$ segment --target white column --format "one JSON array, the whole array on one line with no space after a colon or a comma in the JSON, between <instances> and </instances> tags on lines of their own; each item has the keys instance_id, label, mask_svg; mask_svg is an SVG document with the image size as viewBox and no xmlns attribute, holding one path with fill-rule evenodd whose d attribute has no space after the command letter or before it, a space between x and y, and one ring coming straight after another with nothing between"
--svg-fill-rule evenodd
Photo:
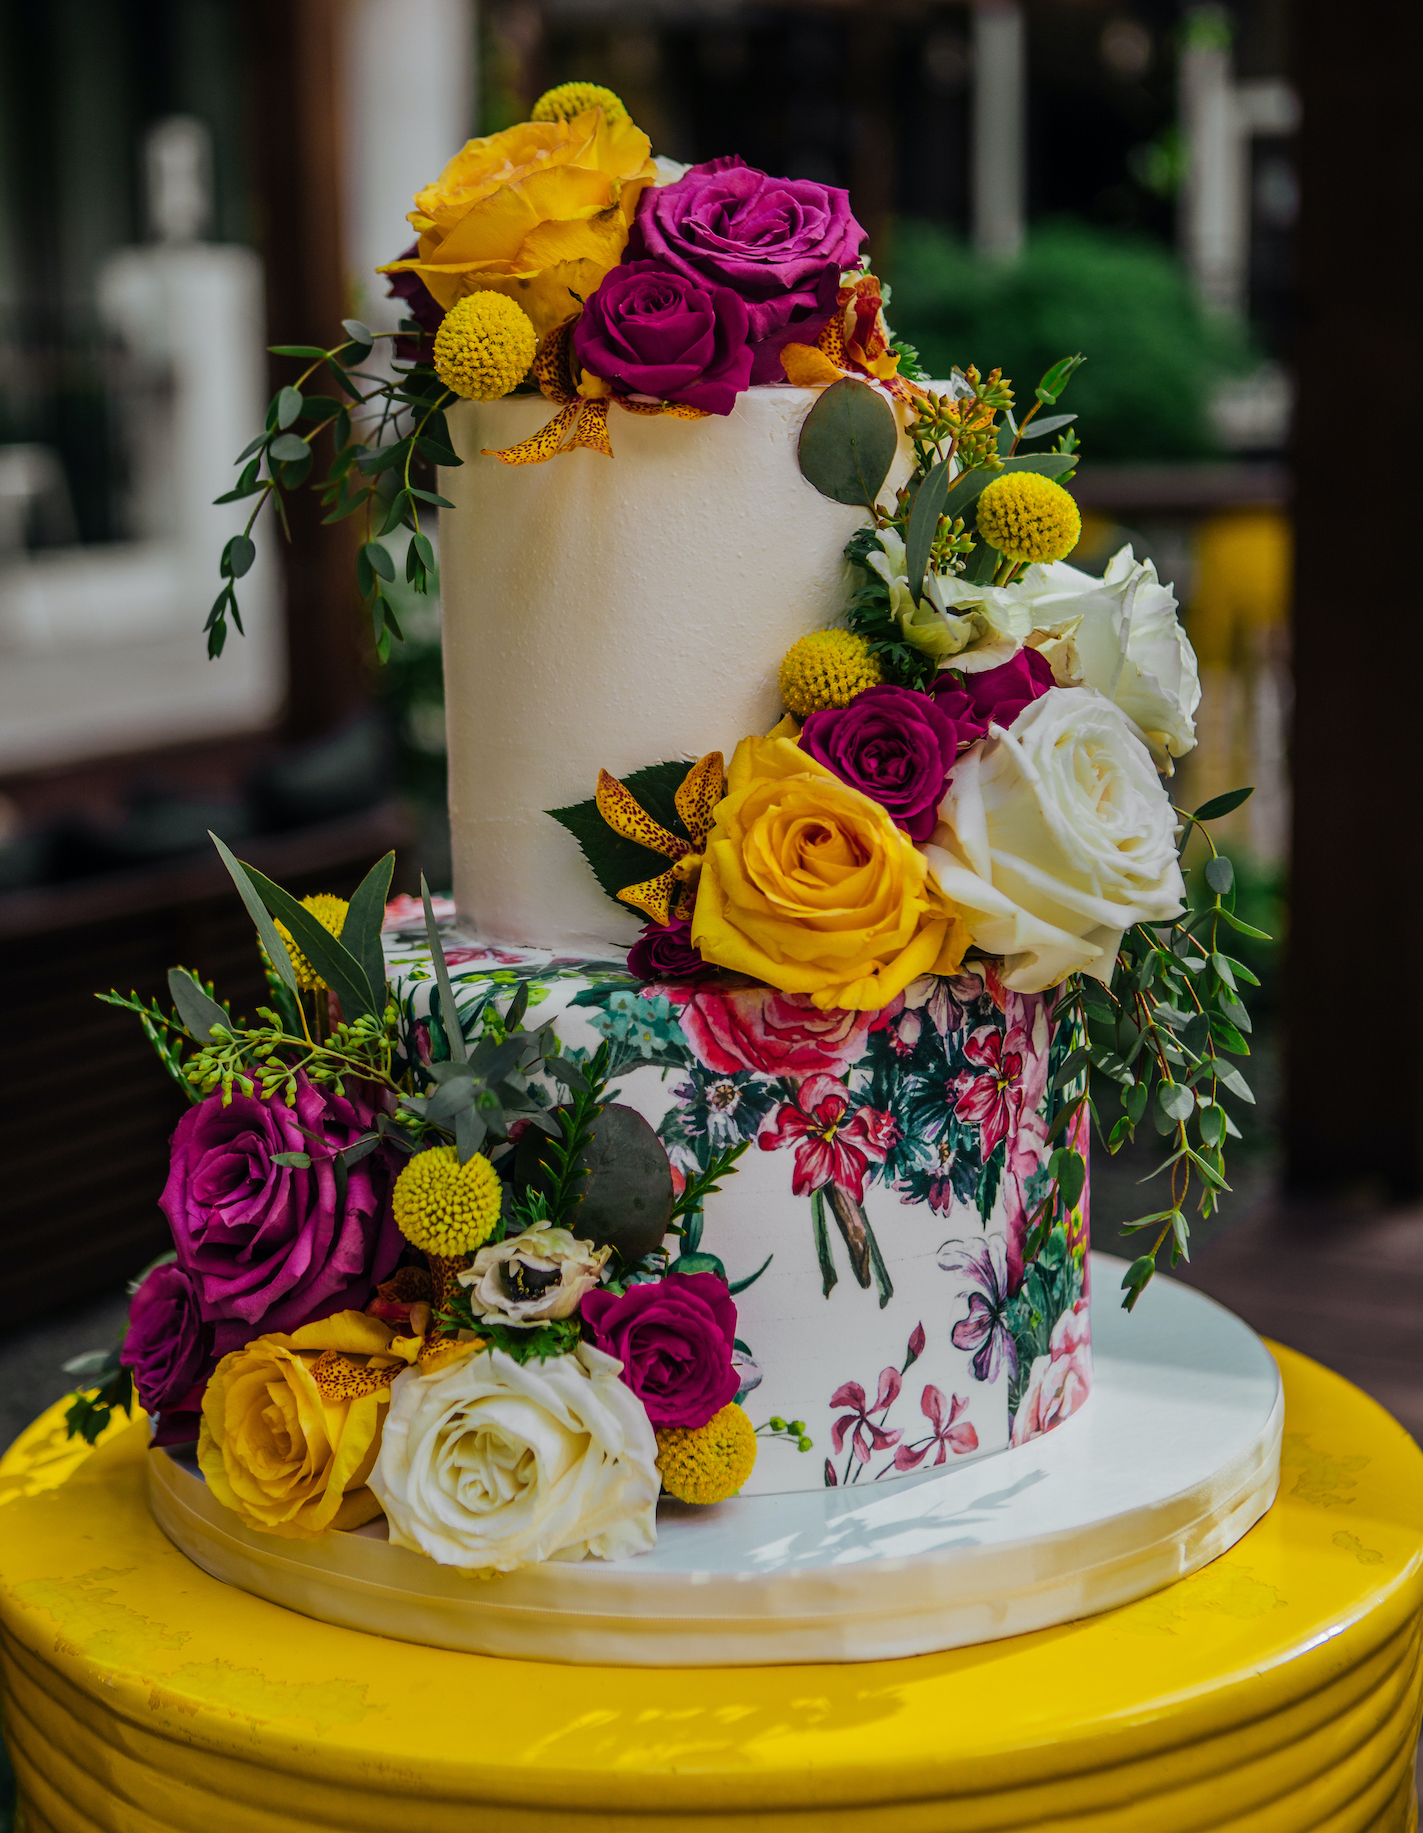
<instances>
[{"instance_id":1,"label":"white column","mask_svg":"<svg viewBox=\"0 0 1423 1833\"><path fill-rule=\"evenodd\" d=\"M1017 253L1023 240L1026 208L1026 28L1020 0L978 0L972 14L971 204L973 241L982 254L1009 259Z\"/></svg>"},{"instance_id":2,"label":"white column","mask_svg":"<svg viewBox=\"0 0 1423 1833\"><path fill-rule=\"evenodd\" d=\"M351 0L347 38L346 101L348 150L347 245L351 267L351 290L357 313L375 329L393 329L402 313L386 299L386 281L373 270L398 256L414 237L406 219L416 191L434 180L446 164L475 131L477 37L475 0Z\"/></svg>"}]
</instances>

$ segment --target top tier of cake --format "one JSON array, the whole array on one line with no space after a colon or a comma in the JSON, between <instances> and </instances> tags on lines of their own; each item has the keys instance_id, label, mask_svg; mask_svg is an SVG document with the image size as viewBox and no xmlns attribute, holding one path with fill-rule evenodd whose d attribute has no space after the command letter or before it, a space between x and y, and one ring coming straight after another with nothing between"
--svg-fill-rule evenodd
<instances>
[{"instance_id":1,"label":"top tier of cake","mask_svg":"<svg viewBox=\"0 0 1423 1833\"><path fill-rule=\"evenodd\" d=\"M482 939L594 955L629 946L640 928L635 912L621 912L599 888L573 837L544 811L587 799L603 766L619 777L654 762L731 750L744 735L768 731L781 713L776 670L791 642L833 621L850 591L843 549L865 512L830 502L803 480L795 445L815 392L779 385L742 393L730 416L693 420L611 413L614 459L580 450L538 465L510 467L482 452L524 440L551 418L552 404L534 396L464 404L449 416L463 468L442 473L441 489L457 506L442 519L442 583L454 886L462 926Z\"/></svg>"}]
</instances>

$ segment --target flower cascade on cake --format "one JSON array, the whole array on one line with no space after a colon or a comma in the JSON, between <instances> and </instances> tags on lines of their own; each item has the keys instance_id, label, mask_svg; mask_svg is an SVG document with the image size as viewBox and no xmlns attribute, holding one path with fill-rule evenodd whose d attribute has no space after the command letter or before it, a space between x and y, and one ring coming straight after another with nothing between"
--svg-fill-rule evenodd
<instances>
[{"instance_id":1,"label":"flower cascade on cake","mask_svg":"<svg viewBox=\"0 0 1423 1833\"><path fill-rule=\"evenodd\" d=\"M761 1452L794 1461L814 1447L807 1425L760 1408L761 1372L736 1304L772 1261L734 1281L704 1235L705 1208L748 1152L783 1153L792 1197L810 1204L823 1296L836 1284L832 1225L860 1290L887 1306L893 1287L866 1204L875 1185L949 1223L937 1265L960 1281L963 1315L932 1321L968 1386L1009 1383L1014 1445L1067 1420L1090 1392L1085 1190L1089 1126L1116 1151L1151 1112L1168 1145L1166 1195L1123 1285L1134 1305L1162 1250L1184 1250L1188 1193L1214 1207L1244 1044L1232 870L1207 833L1248 791L1177 810L1167 780L1193 743L1199 679L1170 588L1126 547L1096 577L1077 569L1076 416L1054 411L1082 356L1057 362L1024 400L1006 376L967 365L936 383L895 336L846 191L717 158L687 169L659 160L617 96L598 85L566 82L539 100L529 121L469 143L413 201L414 243L385 269L407 310L387 365L369 366L377 336L352 319L339 346L281 351L307 366L279 395L229 497L253 507L224 552L208 647L221 653L262 507L305 483L329 434L328 520L362 517L356 575L382 659L401 635L389 594L401 534L407 584L432 589L435 551L420 517L445 504L416 462L458 467L446 410L520 394L547 402L541 426L479 462L597 466L614 457L616 412L688 422L661 430L691 442L754 388L789 390L803 487L857 513L848 601L828 603L765 676L780 687L779 721L569 788L583 799L553 810L605 893L646 921L593 1047L562 1039L518 953L475 949L503 978L499 998L462 1004L429 890L389 905L393 925L424 919L420 997L389 976L381 941L395 860L387 855L350 895L296 898L216 843L256 929L270 1003L239 1014L196 971L172 969L168 1003L124 995L186 1099L161 1200L174 1248L137 1281L127 1338L74 1401L70 1427L91 1437L137 1394L165 1443L191 1440L210 1492L252 1530L308 1540L384 1516L392 1542L471 1573L644 1552L656 1542L658 1499L711 1508L745 1486ZM924 1379L916 1424L895 1409L913 1365L941 1353L920 1321L878 1379L834 1384L823 1469L827 1485L940 1469L982 1448L968 1398ZM678 1120L660 1131L612 1085L660 1024L681 1038ZM1190 906L1179 851L1197 834L1207 856ZM334 373L341 399L307 390Z\"/></svg>"}]
</instances>

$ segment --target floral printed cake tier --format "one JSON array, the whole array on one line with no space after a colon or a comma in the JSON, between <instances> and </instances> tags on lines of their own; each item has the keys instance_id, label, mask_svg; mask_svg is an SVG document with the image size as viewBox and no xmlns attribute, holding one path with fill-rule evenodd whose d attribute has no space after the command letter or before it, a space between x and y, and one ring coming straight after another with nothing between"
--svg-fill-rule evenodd
<instances>
[{"instance_id":1,"label":"floral printed cake tier","mask_svg":"<svg viewBox=\"0 0 1423 1833\"><path fill-rule=\"evenodd\" d=\"M1060 1424L1084 1403L1092 1386L1087 1291L1088 1191L1027 1265L1023 1251L1048 1186L1051 1118L1073 1093L1052 1086L1074 1043L1069 1024L1053 1025L1054 995L1010 992L986 960L952 977L924 976L881 1012L818 1010L806 998L720 977L680 983L639 983L623 966L556 957L546 951L467 945L451 935L445 949L462 1031L471 1044L497 1023L521 983L529 987L529 1026L551 1026L566 1059L584 1063L606 1041L618 1103L635 1109L656 1129L679 1189L730 1148L745 1147L719 1191L707 1197L698 1239L662 1244L724 1273L733 1295L743 1404L763 1443L745 1494L892 1480L1007 1448ZM425 939L412 930L387 939L387 960L407 1053L421 1061L446 1055L438 992Z\"/></svg>"}]
</instances>

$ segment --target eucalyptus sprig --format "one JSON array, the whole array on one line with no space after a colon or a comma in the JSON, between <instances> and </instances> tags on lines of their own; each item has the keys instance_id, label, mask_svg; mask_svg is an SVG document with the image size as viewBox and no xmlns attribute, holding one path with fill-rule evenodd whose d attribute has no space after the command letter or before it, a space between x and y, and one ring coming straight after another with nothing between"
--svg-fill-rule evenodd
<instances>
[{"instance_id":1,"label":"eucalyptus sprig","mask_svg":"<svg viewBox=\"0 0 1423 1833\"><path fill-rule=\"evenodd\" d=\"M355 318L343 321L346 339L328 349L306 345L271 345L271 354L305 361L305 369L271 398L263 430L236 459L242 468L235 488L216 499L218 505L256 498L242 532L226 542L219 565L223 585L205 623L210 658L223 653L229 616L243 633L236 588L256 560L253 530L269 501L289 540L290 530L284 495L307 484L315 464L315 440L329 431L332 452L320 490L328 525L362 514L365 534L355 557L357 585L371 617L376 648L382 662L403 636L385 588L395 580L395 560L383 540L403 526L411 532L404 565L407 583L422 596L431 590L435 566L433 546L421 526L420 506L452 507L448 500L415 481L417 460L453 469L462 463L452 445L444 409L457 398L427 365L392 362L390 374L365 369L378 341L420 334L415 321L403 320L399 332L372 332ZM311 390L312 380L335 380L339 397Z\"/></svg>"},{"instance_id":2,"label":"eucalyptus sprig","mask_svg":"<svg viewBox=\"0 0 1423 1833\"><path fill-rule=\"evenodd\" d=\"M1230 1187L1225 1177L1224 1140L1241 1136L1221 1098L1225 1093L1253 1105L1254 1093L1230 1057L1249 1056L1250 1017L1239 993L1240 983L1260 984L1248 967L1222 951L1223 929L1258 940L1270 939L1236 913L1234 869L1205 828L1242 805L1253 791L1246 787L1212 799L1193 812L1178 810L1184 822L1182 848L1198 828L1210 849L1203 874L1210 898L1169 924L1133 926L1123 937L1110 987L1077 976L1058 1004L1057 1019L1074 1016L1086 1027L1088 1040L1068 1057L1058 1074L1059 1084L1091 1067L1119 1087L1123 1111L1103 1141L1113 1155L1131 1140L1148 1112L1169 1149L1149 1178L1169 1176L1169 1202L1123 1225L1124 1233L1156 1232L1150 1246L1131 1264L1123 1280L1125 1309L1131 1310L1155 1272L1161 1250L1168 1247L1172 1266L1189 1256L1188 1204L1194 1196L1197 1215L1208 1218ZM1086 1085L1053 1119L1054 1137L1085 1108L1102 1127ZM1055 1154L1052 1169L1057 1184L1078 1174Z\"/></svg>"}]
</instances>

